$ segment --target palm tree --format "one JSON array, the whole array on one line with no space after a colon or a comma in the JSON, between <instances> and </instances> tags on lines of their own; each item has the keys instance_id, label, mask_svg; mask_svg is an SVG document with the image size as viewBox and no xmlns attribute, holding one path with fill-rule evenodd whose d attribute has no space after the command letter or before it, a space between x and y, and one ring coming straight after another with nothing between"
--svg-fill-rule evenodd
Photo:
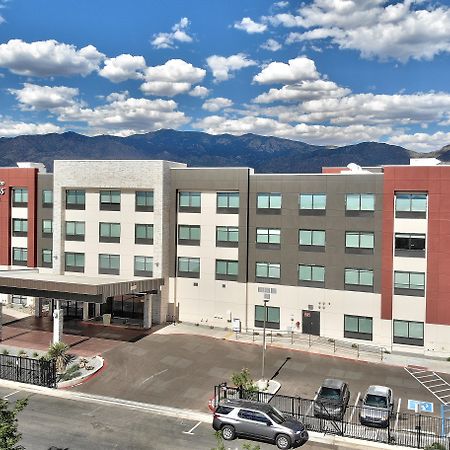
<instances>
[{"instance_id":1,"label":"palm tree","mask_svg":"<svg viewBox=\"0 0 450 450\"><path fill-rule=\"evenodd\" d=\"M56 342L50 346L47 353L48 357L55 360L57 372L60 374L64 372L67 365L71 358L72 357L68 354L69 346L62 342Z\"/></svg>"}]
</instances>

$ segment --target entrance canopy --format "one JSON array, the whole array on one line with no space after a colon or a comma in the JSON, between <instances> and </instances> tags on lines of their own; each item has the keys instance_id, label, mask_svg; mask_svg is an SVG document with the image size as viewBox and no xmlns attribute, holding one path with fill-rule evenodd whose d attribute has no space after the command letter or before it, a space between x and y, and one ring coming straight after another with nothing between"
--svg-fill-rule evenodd
<instances>
[{"instance_id":1,"label":"entrance canopy","mask_svg":"<svg viewBox=\"0 0 450 450\"><path fill-rule=\"evenodd\" d=\"M90 277L82 275L68 275L43 273L33 270L18 270L16 271L0 271L0 293L25 296L51 298L62 300L80 301L96 303L104 303L108 297L130 294L147 293L158 293L160 286L164 284L164 279L150 278L140 278L122 279L115 277Z\"/></svg>"}]
</instances>

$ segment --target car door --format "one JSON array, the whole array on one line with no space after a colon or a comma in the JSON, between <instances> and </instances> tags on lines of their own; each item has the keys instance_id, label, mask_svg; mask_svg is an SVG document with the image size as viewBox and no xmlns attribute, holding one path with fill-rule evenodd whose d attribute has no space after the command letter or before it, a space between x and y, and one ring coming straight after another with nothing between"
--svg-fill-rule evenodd
<instances>
[{"instance_id":1,"label":"car door","mask_svg":"<svg viewBox=\"0 0 450 450\"><path fill-rule=\"evenodd\" d=\"M257 433L257 438L263 439L267 441L271 441L275 438L274 434L276 431L274 428L273 423L270 418L263 413L258 411L253 411L253 420L258 423L255 428Z\"/></svg>"},{"instance_id":2,"label":"car door","mask_svg":"<svg viewBox=\"0 0 450 450\"><path fill-rule=\"evenodd\" d=\"M255 420L255 412L251 410L246 409L242 409L238 412L239 422L236 427L236 432L237 430L238 435L250 437L256 437L260 435L261 431L262 425L268 427L264 424L262 424L257 420Z\"/></svg>"}]
</instances>

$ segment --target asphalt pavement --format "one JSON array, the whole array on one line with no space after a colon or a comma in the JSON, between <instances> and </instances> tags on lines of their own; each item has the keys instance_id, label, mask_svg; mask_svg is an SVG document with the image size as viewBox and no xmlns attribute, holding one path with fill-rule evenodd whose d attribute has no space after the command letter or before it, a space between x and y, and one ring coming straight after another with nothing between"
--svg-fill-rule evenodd
<instances>
[{"instance_id":1,"label":"asphalt pavement","mask_svg":"<svg viewBox=\"0 0 450 450\"><path fill-rule=\"evenodd\" d=\"M202 450L210 450L217 445L212 428L209 424L183 418L169 417L133 409L124 406L82 402L52 397L0 387L0 397L12 402L20 398L29 397L29 404L19 416L19 428L23 435L21 443L28 450L47 450L52 448L68 450L108 450L112 449L129 450L179 450L183 449ZM345 447L308 442L302 449L320 450L345 449ZM226 445L227 450L237 450L242 448L243 440L235 440ZM267 444L260 444L261 450L271 450L277 447Z\"/></svg>"}]
</instances>

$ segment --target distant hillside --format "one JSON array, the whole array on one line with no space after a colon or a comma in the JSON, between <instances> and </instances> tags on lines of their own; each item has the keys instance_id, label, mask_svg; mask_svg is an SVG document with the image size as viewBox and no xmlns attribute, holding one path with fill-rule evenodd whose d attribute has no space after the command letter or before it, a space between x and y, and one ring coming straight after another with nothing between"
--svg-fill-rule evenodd
<instances>
[{"instance_id":1,"label":"distant hillside","mask_svg":"<svg viewBox=\"0 0 450 450\"><path fill-rule=\"evenodd\" d=\"M204 166L229 167L244 166L253 167L257 173L284 172L293 173L320 172L323 166L345 166L351 162L364 166L372 166L384 164L409 164L409 157L417 155L402 147L374 142L367 142L341 147L328 147L311 145L301 142L284 139L248 134L242 136L224 135L210 135L206 133L168 130L160 130L145 134L126 137L104 136L90 137L71 132L61 134L27 135L10 138L0 138L0 166L14 166L19 161L43 162L49 170L53 170L53 160L61 159L162 159L186 163L190 166ZM450 147L445 154L450 160Z\"/></svg>"}]
</instances>

